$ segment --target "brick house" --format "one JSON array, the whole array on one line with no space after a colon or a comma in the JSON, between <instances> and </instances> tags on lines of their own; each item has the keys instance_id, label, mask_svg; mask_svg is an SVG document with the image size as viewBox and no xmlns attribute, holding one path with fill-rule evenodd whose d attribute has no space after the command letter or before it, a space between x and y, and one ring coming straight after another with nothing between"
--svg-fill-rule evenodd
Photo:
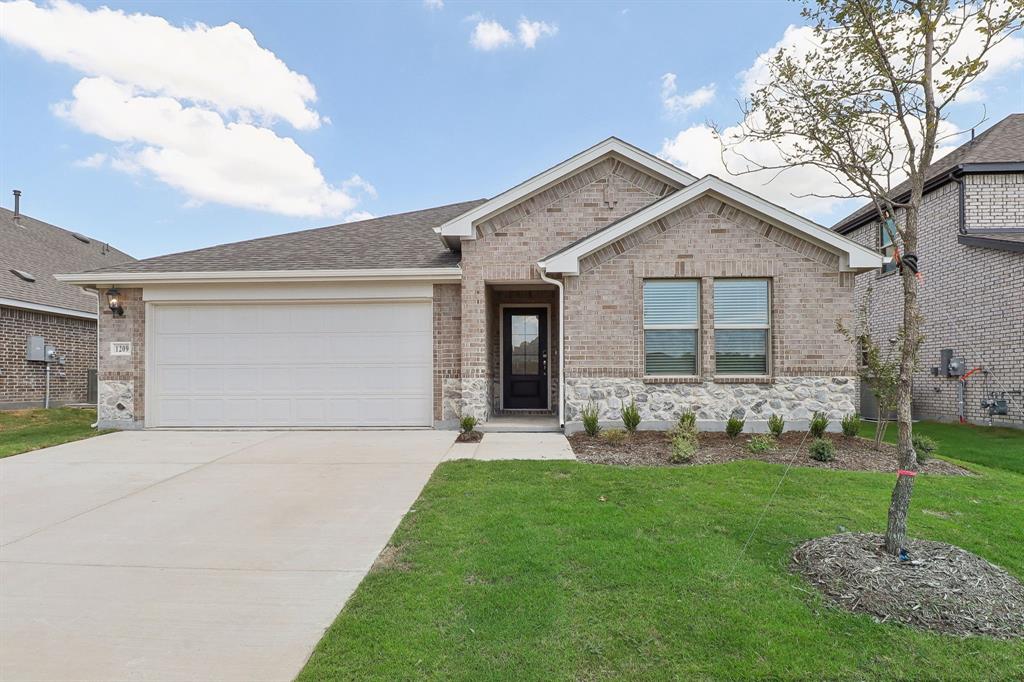
<instances>
[{"instance_id":1,"label":"brick house","mask_svg":"<svg viewBox=\"0 0 1024 682\"><path fill-rule=\"evenodd\" d=\"M47 362L27 361L27 341L30 336L37 336L53 347L58 360L50 366L50 397L52 405L86 402L88 395L88 375L96 366L96 340L97 296L77 286L57 281L53 274L69 271L102 267L133 260L129 256L105 244L4 208L0 208L0 362L0 409L42 406L45 399Z\"/></svg>"},{"instance_id":2,"label":"brick house","mask_svg":"<svg viewBox=\"0 0 1024 682\"><path fill-rule=\"evenodd\" d=\"M119 290L124 316L101 310L99 325L99 411L103 426L454 426L460 415L472 414L493 427L511 415L547 415L556 428L579 429L581 409L593 403L607 422L617 421L622 404L635 399L647 427L664 425L693 408L703 428L721 428L730 415L743 415L752 430L762 430L774 412L799 429L814 410L825 410L836 421L856 408L854 351L835 331L836 320L852 320L854 276L882 266L880 254L710 175L699 179L617 138L610 138L492 198L175 254L63 277L66 282Z\"/></svg>"},{"instance_id":3,"label":"brick house","mask_svg":"<svg viewBox=\"0 0 1024 682\"><path fill-rule=\"evenodd\" d=\"M1015 114L1004 119L931 165L927 172L926 191L920 219L918 256L923 277L919 296L924 338L913 386L913 406L915 417L948 421L964 420L1024 428L1024 232L1024 114ZM856 276L857 302L864 301L870 287L870 330L876 339L892 338L902 321L902 287L894 265L887 264L882 270ZM893 249L880 227L875 210L865 206L833 226L835 230L861 244L890 255ZM875 416L867 390L862 389L865 414ZM906 183L894 189L896 197L907 193ZM961 376L975 368L981 368L962 381ZM1001 413L1004 399L1007 415Z\"/></svg>"}]
</instances>

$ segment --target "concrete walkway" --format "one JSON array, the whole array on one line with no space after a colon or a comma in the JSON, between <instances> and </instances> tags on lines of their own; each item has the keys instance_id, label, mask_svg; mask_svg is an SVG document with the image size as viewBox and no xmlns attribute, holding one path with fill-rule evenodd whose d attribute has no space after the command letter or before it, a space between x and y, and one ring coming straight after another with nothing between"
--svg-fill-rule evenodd
<instances>
[{"instance_id":1,"label":"concrete walkway","mask_svg":"<svg viewBox=\"0 0 1024 682\"><path fill-rule=\"evenodd\" d=\"M0 460L0 680L21 680L291 680L371 565L451 444L454 433L437 431L205 432L151 431L113 434Z\"/></svg>"},{"instance_id":2,"label":"concrete walkway","mask_svg":"<svg viewBox=\"0 0 1024 682\"><path fill-rule=\"evenodd\" d=\"M482 441L475 443L455 443L445 456L445 460L463 459L492 460L574 460L575 456L567 439L562 433L521 433L503 432L493 433L489 432L484 434Z\"/></svg>"}]
</instances>

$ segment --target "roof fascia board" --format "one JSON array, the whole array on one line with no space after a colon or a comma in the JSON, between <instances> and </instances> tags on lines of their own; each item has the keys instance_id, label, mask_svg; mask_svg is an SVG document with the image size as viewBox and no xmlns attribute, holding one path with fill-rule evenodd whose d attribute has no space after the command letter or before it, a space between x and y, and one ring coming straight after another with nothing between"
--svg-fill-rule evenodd
<instances>
[{"instance_id":1,"label":"roof fascia board","mask_svg":"<svg viewBox=\"0 0 1024 682\"><path fill-rule=\"evenodd\" d=\"M54 275L59 281L81 285L100 285L200 283L206 284L224 282L247 283L270 282L327 282L350 281L418 281L445 282L461 281L461 268L449 268L362 269L340 270L237 271L205 272L103 272Z\"/></svg>"},{"instance_id":2,"label":"roof fascia board","mask_svg":"<svg viewBox=\"0 0 1024 682\"><path fill-rule=\"evenodd\" d=\"M927 194L964 175L986 174L997 174L1020 173L1024 172L1024 162L978 162L960 164L926 181L923 187L923 193ZM847 223L845 221L836 225L833 231L844 234L877 220L877 215L872 211L867 214ZM904 202L910 197L909 189L892 199L897 202Z\"/></svg>"},{"instance_id":3,"label":"roof fascia board","mask_svg":"<svg viewBox=\"0 0 1024 682\"><path fill-rule=\"evenodd\" d=\"M566 176L579 171L596 163L608 154L615 153L641 169L656 175L672 184L685 187L696 181L695 177L665 161L614 137L608 139L533 177L434 229L443 237L475 239L475 224L494 216L509 206L525 199L555 184Z\"/></svg>"},{"instance_id":4,"label":"roof fascia board","mask_svg":"<svg viewBox=\"0 0 1024 682\"><path fill-rule=\"evenodd\" d=\"M710 174L688 187L658 201L605 231L598 233L567 250L541 262L540 266L548 272L575 275L579 273L579 261L587 255L670 213L708 193L712 193L733 206L758 215L769 222L802 238L808 239L841 256L841 268L845 270L875 269L881 266L884 260L881 255L844 237L720 179Z\"/></svg>"},{"instance_id":5,"label":"roof fascia board","mask_svg":"<svg viewBox=\"0 0 1024 682\"><path fill-rule=\"evenodd\" d=\"M91 313L83 311L48 305L31 303L14 299L0 298L0 306L22 309L37 312L49 313L69 317L92 320L97 320L98 316L96 313Z\"/></svg>"},{"instance_id":6,"label":"roof fascia board","mask_svg":"<svg viewBox=\"0 0 1024 682\"><path fill-rule=\"evenodd\" d=\"M957 242L963 245L1012 252L1024 252L1024 242L1017 242L1002 240L996 238L975 236L968 234L957 234Z\"/></svg>"}]
</instances>

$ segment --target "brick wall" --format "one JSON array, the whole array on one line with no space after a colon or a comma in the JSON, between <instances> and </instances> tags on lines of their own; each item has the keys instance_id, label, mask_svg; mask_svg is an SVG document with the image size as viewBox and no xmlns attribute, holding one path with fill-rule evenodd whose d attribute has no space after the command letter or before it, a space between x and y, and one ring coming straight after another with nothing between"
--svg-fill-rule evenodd
<instances>
[{"instance_id":1,"label":"brick wall","mask_svg":"<svg viewBox=\"0 0 1024 682\"><path fill-rule=\"evenodd\" d=\"M962 245L957 242L959 199L956 183L950 183L926 195L920 217L919 260L923 276L919 296L924 336L918 370L914 376L914 407L916 416L951 421L957 419L957 379L931 376L930 368L939 364L939 350L949 347L971 367L983 365L992 370L988 378L976 374L966 384L966 417L974 423L987 423L988 417L979 404L990 390L1024 390L1024 295L1024 254ZM967 227L1024 227L1024 196L1021 185L1024 175L966 176ZM871 287L870 328L876 339L893 338L902 321L902 285L897 273L865 273L856 278L856 300L862 301ZM1020 395L1011 397L1011 416L993 418L993 423L1024 427L1024 402ZM878 224L872 222L847 235L865 245L878 248Z\"/></svg>"},{"instance_id":2,"label":"brick wall","mask_svg":"<svg viewBox=\"0 0 1024 682\"><path fill-rule=\"evenodd\" d=\"M462 241L462 348L463 408L485 420L490 413L495 380L496 360L493 345L496 341L496 303L488 284L521 282L535 285L540 281L535 265L538 260L567 244L652 203L676 189L613 157L609 157L495 216L478 226L478 239Z\"/></svg>"},{"instance_id":3,"label":"brick wall","mask_svg":"<svg viewBox=\"0 0 1024 682\"><path fill-rule=\"evenodd\" d=\"M29 362L25 359L27 337L31 335L43 336L47 344L54 345L59 355L65 357L65 365L51 365L50 403L74 403L87 401L87 372L96 367L96 321L0 306L0 406L43 405L45 389L45 362Z\"/></svg>"},{"instance_id":4,"label":"brick wall","mask_svg":"<svg viewBox=\"0 0 1024 682\"><path fill-rule=\"evenodd\" d=\"M101 310L98 326L98 420L101 428L140 428L144 422L145 392L145 305L142 299L142 288L120 289L120 299L125 312L123 317L115 317L108 308ZM110 356L110 342L132 342L132 351L130 356Z\"/></svg>"},{"instance_id":5,"label":"brick wall","mask_svg":"<svg viewBox=\"0 0 1024 682\"><path fill-rule=\"evenodd\" d=\"M433 289L433 408L435 421L450 420L456 418L450 405L458 401L460 392L459 387L461 383L461 289L459 283L451 284L434 284ZM446 402L450 406L446 413L445 406Z\"/></svg>"},{"instance_id":6,"label":"brick wall","mask_svg":"<svg viewBox=\"0 0 1024 682\"><path fill-rule=\"evenodd\" d=\"M710 197L704 197L584 260L578 277L566 278L566 377L643 377L642 290L645 278L699 278L701 285L701 379L714 379L713 285L716 278L745 277L768 278L771 282L771 363L773 376L849 376L853 371L853 348L834 330L837 320L851 324L853 273L839 273L837 256Z\"/></svg>"}]
</instances>

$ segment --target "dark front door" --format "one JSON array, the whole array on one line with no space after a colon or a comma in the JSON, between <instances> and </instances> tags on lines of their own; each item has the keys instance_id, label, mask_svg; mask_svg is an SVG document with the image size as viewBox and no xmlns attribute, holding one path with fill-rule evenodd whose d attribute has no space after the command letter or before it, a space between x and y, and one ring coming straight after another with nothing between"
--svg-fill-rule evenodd
<instances>
[{"instance_id":1,"label":"dark front door","mask_svg":"<svg viewBox=\"0 0 1024 682\"><path fill-rule=\"evenodd\" d=\"M502 360L503 409L548 409L547 308L503 308Z\"/></svg>"}]
</instances>

